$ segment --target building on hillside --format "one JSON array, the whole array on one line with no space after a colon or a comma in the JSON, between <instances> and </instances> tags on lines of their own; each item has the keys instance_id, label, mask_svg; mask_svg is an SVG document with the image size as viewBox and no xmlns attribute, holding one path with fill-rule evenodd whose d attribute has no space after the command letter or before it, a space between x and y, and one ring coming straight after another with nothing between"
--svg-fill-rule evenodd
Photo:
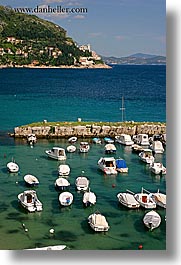
<instances>
[{"instance_id":1,"label":"building on hillside","mask_svg":"<svg viewBox=\"0 0 181 265\"><path fill-rule=\"evenodd\" d=\"M90 44L86 44L88 45L83 45L79 46L79 50L81 50L85 52L86 51L91 52L91 49Z\"/></svg>"}]
</instances>

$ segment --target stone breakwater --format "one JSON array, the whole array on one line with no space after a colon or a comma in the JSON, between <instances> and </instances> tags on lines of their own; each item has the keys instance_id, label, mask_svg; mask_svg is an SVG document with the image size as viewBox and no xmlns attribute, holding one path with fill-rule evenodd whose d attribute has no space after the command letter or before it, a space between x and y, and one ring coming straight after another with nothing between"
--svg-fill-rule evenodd
<instances>
[{"instance_id":1,"label":"stone breakwater","mask_svg":"<svg viewBox=\"0 0 181 265\"><path fill-rule=\"evenodd\" d=\"M164 124L143 124L128 126L130 125L124 126L125 125L119 126L115 126L101 125L101 126L86 124L88 125L64 126L37 126L31 127L33 126L28 126L18 127L14 128L14 134L12 134L12 136L22 138L27 137L28 134L34 134L39 138L68 138L72 136L75 136L79 138L103 137L109 136L112 137L119 135L123 133L131 135L131 136L142 133L149 134L147 135L151 136L155 134L162 134L166 133L166 125Z\"/></svg>"}]
</instances>

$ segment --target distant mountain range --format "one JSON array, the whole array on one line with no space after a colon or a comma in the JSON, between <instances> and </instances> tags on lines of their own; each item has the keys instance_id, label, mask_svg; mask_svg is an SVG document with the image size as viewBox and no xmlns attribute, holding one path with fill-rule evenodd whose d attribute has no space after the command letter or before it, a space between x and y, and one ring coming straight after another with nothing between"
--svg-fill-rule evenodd
<instances>
[{"instance_id":1,"label":"distant mountain range","mask_svg":"<svg viewBox=\"0 0 181 265\"><path fill-rule=\"evenodd\" d=\"M129 56L119 58L111 56L112 57L101 56L103 61L107 64L114 64L131 65L165 65L166 63L166 58L165 56L146 54L141 53L137 53Z\"/></svg>"}]
</instances>

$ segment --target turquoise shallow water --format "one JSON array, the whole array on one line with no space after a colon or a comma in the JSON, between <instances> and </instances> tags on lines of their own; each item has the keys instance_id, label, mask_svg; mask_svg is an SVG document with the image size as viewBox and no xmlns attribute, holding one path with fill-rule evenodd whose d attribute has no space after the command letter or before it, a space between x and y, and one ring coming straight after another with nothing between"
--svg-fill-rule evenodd
<instances>
[{"instance_id":1,"label":"turquoise shallow water","mask_svg":"<svg viewBox=\"0 0 181 265\"><path fill-rule=\"evenodd\" d=\"M0 200L0 249L21 249L60 244L66 244L69 249L77 250L88 249L100 249L137 250L140 243L145 250L166 250L166 233L165 210L158 207L158 211L162 218L161 226L150 233L143 225L142 219L146 211L144 209L130 210L119 205L116 194L129 188L134 192L140 192L142 187L154 192L158 189L162 192L166 192L166 177L156 177L150 173L148 166L138 160L138 156L132 153L130 148L117 145L117 153L114 157L123 157L127 162L129 169L128 174L119 174L115 177L106 176L97 168L97 160L104 155L103 146L92 145L88 154L68 154L66 163L70 165L71 171L69 178L71 185L70 190L74 196L74 204L69 208L61 208L58 199L58 193L54 188L59 162L47 158L45 151L54 146L66 147L68 143L64 140L39 140L34 148L30 148L24 140L15 140L7 136L7 132L12 131L16 126L46 119L50 121L75 121L79 117L87 121L119 121L121 117L121 97L124 96L126 109L124 118L128 120L143 121L166 121L166 66L116 66L109 70L101 69L92 70L52 69L0 69L0 76ZM22 209L18 202L17 195L26 189L23 176L28 173L36 175L41 183L36 189L39 197L43 204L43 212L29 214ZM97 203L94 207L85 209L82 204L82 193L76 193L74 182L83 169L89 178L91 190L97 194ZM107 233L93 233L87 222L87 217L97 210L105 215L111 227ZM20 166L20 173L16 175L9 175L6 169L7 162L11 161L13 157ZM156 159L166 164L166 150L163 155L157 155ZM22 223L28 228L28 234L23 230ZM55 231L53 236L48 232L52 227Z\"/></svg>"},{"instance_id":2,"label":"turquoise shallow water","mask_svg":"<svg viewBox=\"0 0 181 265\"><path fill-rule=\"evenodd\" d=\"M60 162L46 157L45 150L55 146L60 146L65 148L68 144L65 140L39 140L35 147L31 148L23 140L15 141L11 139L8 144L1 145L1 177L0 195L1 199L0 206L0 249L20 249L59 244L66 244L69 249L79 250L88 249L100 249L136 250L141 243L145 250L152 249L162 250L166 248L166 224L165 219L166 211L158 207L158 212L162 218L161 226L150 233L145 227L141 219L147 211L143 209L135 210L130 210L120 205L117 200L116 193L129 189L135 192L141 191L141 187L151 191L159 190L166 193L166 176L160 178L151 174L147 165L140 161L137 155L132 153L129 147L117 145L117 153L114 157L123 157L127 162L129 169L128 174L118 174L116 177L106 176L98 169L97 164L98 159L104 155L103 145L96 145L92 144L88 154L81 154L77 153L67 154L67 158L66 163L70 165L71 171L69 178L71 185L70 190L74 196L74 202L70 208L61 208L58 199L58 193L54 187L54 183L58 175L57 169ZM43 204L43 211L40 213L27 213L18 203L17 195L27 188L24 183L23 176L28 173L38 176L40 183L36 190L39 198ZM82 204L82 193L77 192L74 185L76 177L80 174L83 169L90 180L90 188L97 194L97 203L94 207L84 208ZM107 233L95 233L89 226L87 222L87 217L96 210L98 210L105 215L111 228ZM15 175L9 174L6 169L6 164L13 156L20 167L20 173ZM156 158L165 164L165 153L162 155L157 155ZM22 227L23 222L30 232L25 233ZM48 232L52 227L55 231L53 236Z\"/></svg>"}]
</instances>

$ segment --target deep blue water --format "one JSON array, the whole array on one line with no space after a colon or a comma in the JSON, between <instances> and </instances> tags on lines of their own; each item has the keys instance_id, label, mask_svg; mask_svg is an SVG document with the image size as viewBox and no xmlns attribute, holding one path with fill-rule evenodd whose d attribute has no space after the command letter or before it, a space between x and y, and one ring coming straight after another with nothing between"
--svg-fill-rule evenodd
<instances>
[{"instance_id":1,"label":"deep blue water","mask_svg":"<svg viewBox=\"0 0 181 265\"><path fill-rule=\"evenodd\" d=\"M122 103L120 99L124 96L125 107L124 120L145 121L166 121L166 66L113 66L113 69L15 69L0 69L0 102L1 124L1 130L10 130L17 126L37 121L41 121L45 119L49 121L74 121L80 118L85 121L120 121L122 117L120 108Z\"/></svg>"},{"instance_id":2,"label":"deep blue water","mask_svg":"<svg viewBox=\"0 0 181 265\"><path fill-rule=\"evenodd\" d=\"M161 225L151 233L145 228L142 220L147 210L141 208L137 210L129 210L118 203L117 194L128 189L134 192L140 192L142 187L155 193L159 188L160 192L166 193L166 176L155 176L150 171L149 166L140 161L138 155L131 152L131 148L116 144L117 150L115 158L120 157L124 158L129 169L128 173L115 176L106 176L98 169L97 162L101 156L105 156L104 151L104 144L100 145L91 144L89 154L67 154L66 164L70 165L71 172L68 178L71 185L70 190L74 196L73 205L69 208L61 208L58 199L58 193L55 189L54 183L58 176L58 166L62 163L47 158L45 151L55 146L66 148L68 144L67 139L39 139L34 148L30 148L25 140L8 137L4 132L11 131L17 126L46 119L50 121L75 121L79 117L87 121L121 121L121 96L125 98L126 115L125 119L139 121L166 121L166 101L165 66L116 66L109 70L99 69L90 70L54 69L0 69L0 76L0 220L0 249L21 249L61 244L66 244L68 249L79 250L137 250L141 243L144 250L166 250L166 209L156 208L162 219ZM39 198L43 204L43 211L39 213L26 213L19 204L17 197L19 193L27 189L23 179L25 174L32 174L38 177L40 184L36 189ZM95 206L85 209L82 204L82 193L78 193L75 188L75 180L83 169L90 180L90 189L97 194L97 202ZM89 226L87 220L88 216L97 210L105 215L111 229L106 233L94 233ZM12 160L13 157L20 167L20 172L14 175L7 172L6 164ZM156 155L155 159L166 165L166 151L162 154ZM23 231L22 222L28 228L28 232ZM51 235L48 230L55 229L55 234ZM81 139L76 144L78 149Z\"/></svg>"}]
</instances>

